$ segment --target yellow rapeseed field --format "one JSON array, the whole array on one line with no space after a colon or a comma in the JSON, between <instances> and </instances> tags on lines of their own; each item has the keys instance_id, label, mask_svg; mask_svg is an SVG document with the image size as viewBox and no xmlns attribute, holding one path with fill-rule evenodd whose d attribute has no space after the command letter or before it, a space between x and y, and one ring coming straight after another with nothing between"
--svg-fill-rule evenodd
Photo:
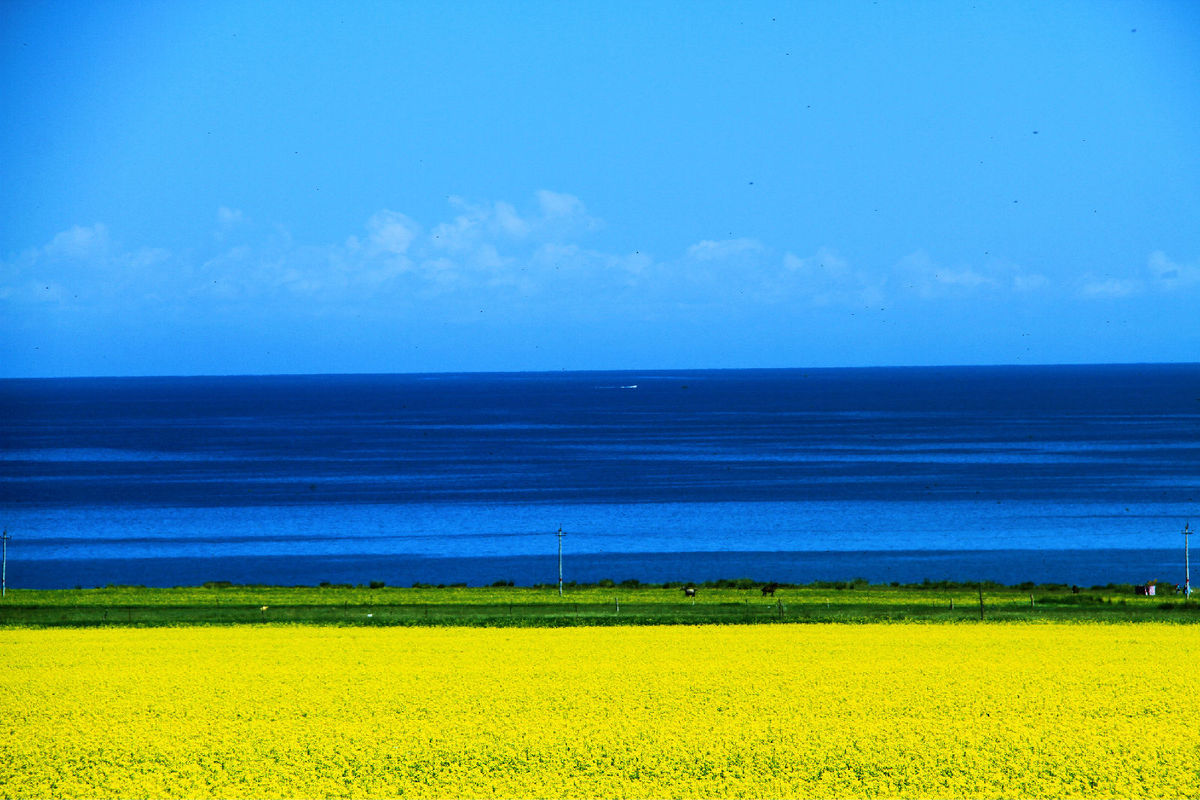
<instances>
[{"instance_id":1,"label":"yellow rapeseed field","mask_svg":"<svg viewBox=\"0 0 1200 800\"><path fill-rule=\"evenodd\" d=\"M7 797L795 797L1200 797L1200 748L1196 669L1200 663L1200 639L1191 627L1164 625L961 625L906 625L520 629L261 627L154 629L0 630L0 795Z\"/></svg>"}]
</instances>

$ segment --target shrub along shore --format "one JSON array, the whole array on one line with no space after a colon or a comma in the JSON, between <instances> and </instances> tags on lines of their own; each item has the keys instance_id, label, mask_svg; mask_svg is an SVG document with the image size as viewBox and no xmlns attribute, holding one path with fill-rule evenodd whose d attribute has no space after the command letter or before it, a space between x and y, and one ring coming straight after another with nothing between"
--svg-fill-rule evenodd
<instances>
[{"instance_id":1,"label":"shrub along shore","mask_svg":"<svg viewBox=\"0 0 1200 800\"><path fill-rule=\"evenodd\" d=\"M861 579L800 585L738 579L694 583L674 582L602 581L595 584L566 583L560 596L557 583L522 588L503 581L488 587L458 585L391 587L380 581L359 585L324 583L318 586L242 585L219 581L196 587L161 588L134 586L48 590L11 589L0 602L0 625L23 627L151 626L254 624L391 625L427 626L596 626L600 625L923 622L1200 622L1200 604L1174 593L1174 587L1164 584L1153 597L1142 587L1118 584L1085 588L1058 584L934 583L877 585Z\"/></svg>"}]
</instances>

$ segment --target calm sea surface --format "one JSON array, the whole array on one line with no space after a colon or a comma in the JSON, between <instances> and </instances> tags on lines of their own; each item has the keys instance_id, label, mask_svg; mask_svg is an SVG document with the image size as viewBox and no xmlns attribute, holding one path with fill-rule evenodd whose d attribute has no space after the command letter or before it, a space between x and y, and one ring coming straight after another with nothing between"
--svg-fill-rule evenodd
<instances>
[{"instance_id":1,"label":"calm sea surface","mask_svg":"<svg viewBox=\"0 0 1200 800\"><path fill-rule=\"evenodd\" d=\"M50 587L115 583L192 584L208 580L265 583L553 582L557 578L556 529L563 527L566 580L700 580L729 577L802 582L817 579L1050 581L1085 584L1183 579L1183 523L1200 515L1200 365L604 372L494 374L0 380L0 523L9 531L9 587Z\"/></svg>"}]
</instances>

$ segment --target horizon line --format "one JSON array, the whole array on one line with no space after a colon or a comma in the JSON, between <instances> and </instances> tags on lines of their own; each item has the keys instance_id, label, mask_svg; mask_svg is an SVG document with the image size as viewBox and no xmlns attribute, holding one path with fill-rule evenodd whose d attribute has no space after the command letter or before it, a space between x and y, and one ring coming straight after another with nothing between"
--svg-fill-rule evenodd
<instances>
[{"instance_id":1,"label":"horizon line","mask_svg":"<svg viewBox=\"0 0 1200 800\"><path fill-rule=\"evenodd\" d=\"M582 374L608 373L619 374L660 372L668 373L693 372L778 372L803 370L824 371L954 369L1034 369L1057 368L1200 366L1200 361L1158 361L1096 362L995 363L926 363L829 366L712 367L682 367L573 368L510 370L440 370L405 372L364 371L231 373L100 374L80 375L42 375L0 376L0 382L58 380L107 380L306 377L463 376Z\"/></svg>"}]
</instances>

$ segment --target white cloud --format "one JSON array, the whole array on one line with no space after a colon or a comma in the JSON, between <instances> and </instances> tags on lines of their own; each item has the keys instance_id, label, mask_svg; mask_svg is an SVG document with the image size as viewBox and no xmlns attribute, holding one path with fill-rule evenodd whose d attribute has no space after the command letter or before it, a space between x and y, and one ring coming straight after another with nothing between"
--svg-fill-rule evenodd
<instances>
[{"instance_id":1,"label":"white cloud","mask_svg":"<svg viewBox=\"0 0 1200 800\"><path fill-rule=\"evenodd\" d=\"M607 256L561 240L562 225L588 219L581 203L569 195L542 192L534 213L523 215L512 203L472 203L454 196L450 205L459 213L426 229L403 213L387 209L374 213L365 223L363 232L348 236L341 245L298 247L285 232L258 243L222 251L204 263L196 290L232 303L257 298L282 302L289 295L320 305L356 305L381 308L383 303L429 301L449 302L451 297L497 295L490 300L532 296L549 286L562 287L565 275L577 282L596 282L606 260L624 263L624 259ZM631 267L641 267L639 260L630 260Z\"/></svg>"},{"instance_id":2,"label":"white cloud","mask_svg":"<svg viewBox=\"0 0 1200 800\"><path fill-rule=\"evenodd\" d=\"M992 257L982 264L962 264L947 266L936 261L925 250L918 250L902 258L896 265L894 271L902 288L928 300L962 298L976 296L1002 296L1013 292L1028 295L1047 290L1053 285L1050 279L1041 273L1032 272L1016 264Z\"/></svg>"},{"instance_id":3,"label":"white cloud","mask_svg":"<svg viewBox=\"0 0 1200 800\"><path fill-rule=\"evenodd\" d=\"M798 257L791 253L785 254L783 262L784 268L790 271L809 275L834 276L843 276L849 273L849 265L847 261L830 248L822 247L814 255L804 258Z\"/></svg>"},{"instance_id":4,"label":"white cloud","mask_svg":"<svg viewBox=\"0 0 1200 800\"><path fill-rule=\"evenodd\" d=\"M461 215L451 222L440 223L431 230L431 244L436 247L452 251L460 251L469 250L480 236L480 230L481 224L478 218L473 218L467 215Z\"/></svg>"},{"instance_id":5,"label":"white cloud","mask_svg":"<svg viewBox=\"0 0 1200 800\"><path fill-rule=\"evenodd\" d=\"M76 260L93 259L105 255L109 248L109 237L107 227L99 222L91 226L75 226L58 234L46 245L42 248L42 254L52 259L72 259Z\"/></svg>"},{"instance_id":6,"label":"white cloud","mask_svg":"<svg viewBox=\"0 0 1200 800\"><path fill-rule=\"evenodd\" d=\"M1155 286L1165 290L1173 290L1200 284L1200 263L1187 264L1173 261L1163 251L1154 251L1148 258L1148 267L1152 275Z\"/></svg>"},{"instance_id":7,"label":"white cloud","mask_svg":"<svg viewBox=\"0 0 1200 800\"><path fill-rule=\"evenodd\" d=\"M1079 296L1089 299L1113 299L1131 297L1148 291L1169 292L1181 292L1200 286L1200 262L1185 263L1173 260L1162 251L1153 251L1147 258L1146 268L1139 270L1130 270L1131 274L1121 277L1099 276L1087 273L1081 277L1078 292Z\"/></svg>"},{"instance_id":8,"label":"white cloud","mask_svg":"<svg viewBox=\"0 0 1200 800\"><path fill-rule=\"evenodd\" d=\"M559 193L543 189L538 191L536 195L543 218L550 219L587 217L586 210L582 202L574 195Z\"/></svg>"},{"instance_id":9,"label":"white cloud","mask_svg":"<svg viewBox=\"0 0 1200 800\"><path fill-rule=\"evenodd\" d=\"M492 204L472 204L460 197L454 196L450 198L450 203L464 211L450 221L437 224L431 231L430 244L440 249L467 253L487 242L518 240L528 235L534 223L521 217L511 204L500 202Z\"/></svg>"},{"instance_id":10,"label":"white cloud","mask_svg":"<svg viewBox=\"0 0 1200 800\"><path fill-rule=\"evenodd\" d=\"M1035 273L1020 273L1012 276L1012 286L1015 291L1022 292L1032 292L1040 290L1049 286L1051 281L1045 276Z\"/></svg>"},{"instance_id":11,"label":"white cloud","mask_svg":"<svg viewBox=\"0 0 1200 800\"><path fill-rule=\"evenodd\" d=\"M229 240L240 233L246 233L248 228L248 221L242 211L225 206L220 206L216 213L216 227L213 233L214 240L219 243Z\"/></svg>"},{"instance_id":12,"label":"white cloud","mask_svg":"<svg viewBox=\"0 0 1200 800\"><path fill-rule=\"evenodd\" d=\"M652 257L639 251L632 253L614 257L614 264L621 269L635 275L641 275L648 272L655 262Z\"/></svg>"},{"instance_id":13,"label":"white cloud","mask_svg":"<svg viewBox=\"0 0 1200 800\"><path fill-rule=\"evenodd\" d=\"M515 208L510 203L498 202L494 206L494 213L497 225L507 235L514 238L521 238L528 234L530 227L529 223L520 217Z\"/></svg>"},{"instance_id":14,"label":"white cloud","mask_svg":"<svg viewBox=\"0 0 1200 800\"><path fill-rule=\"evenodd\" d=\"M372 254L404 255L419 233L419 226L404 214L388 210L380 210L369 219L366 226L368 233L368 246Z\"/></svg>"},{"instance_id":15,"label":"white cloud","mask_svg":"<svg viewBox=\"0 0 1200 800\"><path fill-rule=\"evenodd\" d=\"M512 263L512 259L502 256L495 244L485 243L478 247L473 254L472 265L478 268L491 272L495 272L504 268L507 264Z\"/></svg>"},{"instance_id":16,"label":"white cloud","mask_svg":"<svg viewBox=\"0 0 1200 800\"><path fill-rule=\"evenodd\" d=\"M587 234L603 227L603 222L590 214L581 200L574 195L555 192L543 189L536 193L539 213L536 217L526 218L531 236L544 240L562 240Z\"/></svg>"},{"instance_id":17,"label":"white cloud","mask_svg":"<svg viewBox=\"0 0 1200 800\"><path fill-rule=\"evenodd\" d=\"M1091 280L1083 284L1078 293L1083 297L1091 299L1102 299L1127 297L1139 293L1143 287L1142 281L1130 279L1108 279L1104 280Z\"/></svg>"},{"instance_id":18,"label":"white cloud","mask_svg":"<svg viewBox=\"0 0 1200 800\"><path fill-rule=\"evenodd\" d=\"M938 283L946 286L966 288L970 289L982 286L991 286L996 285L997 281L969 268L958 270L948 270L944 269L935 271L931 278Z\"/></svg>"},{"instance_id":19,"label":"white cloud","mask_svg":"<svg viewBox=\"0 0 1200 800\"><path fill-rule=\"evenodd\" d=\"M232 227L241 224L244 220L244 216L241 210L234 209L224 206L220 206L217 212L217 219L218 225L224 228Z\"/></svg>"},{"instance_id":20,"label":"white cloud","mask_svg":"<svg viewBox=\"0 0 1200 800\"><path fill-rule=\"evenodd\" d=\"M857 307L877 305L884 301L886 277L874 276L864 270L854 269L847 259L829 247L821 247L813 255L802 257L786 252L782 262L782 277L778 291L782 299L798 296L816 306L838 306Z\"/></svg>"},{"instance_id":21,"label":"white cloud","mask_svg":"<svg viewBox=\"0 0 1200 800\"><path fill-rule=\"evenodd\" d=\"M937 263L926 251L921 250L908 254L897 263L897 270L905 287L913 290L920 296L927 299L950 297L973 292L980 289L1000 285L997 280L969 266L947 267Z\"/></svg>"},{"instance_id":22,"label":"white cloud","mask_svg":"<svg viewBox=\"0 0 1200 800\"><path fill-rule=\"evenodd\" d=\"M575 196L542 189L525 205L452 199L446 216L423 224L399 211L384 208L367 217L359 230L332 244L297 244L286 229L250 226L241 212L224 206L217 210L217 223L239 227L237 241L210 240L211 252L184 260L163 250L119 251L103 225L75 226L0 266L0 298L5 302L72 302L76 296L105 299L114 310L161 301L206 312L259 313L264 309L295 314L355 313L432 315L481 303L516 315L549 308L601 318L613 314L665 319L685 308L716 315L761 307L820 306L851 309L890 307L907 293L938 302L963 302L982 295L1007 296L1044 290L1052 284L1042 275L1000 262L942 266L923 250L908 254L889 268L859 266L828 245L804 254L778 252L756 238L703 239L662 260L643 252L589 247L587 232L600 226ZM1148 286L1170 288L1200 281L1200 269L1154 253L1144 282L1088 278L1074 287L1085 297L1117 297Z\"/></svg>"},{"instance_id":23,"label":"white cloud","mask_svg":"<svg viewBox=\"0 0 1200 800\"><path fill-rule=\"evenodd\" d=\"M548 283L559 283L564 280L584 279L597 288L602 287L631 286L637 284L640 277L648 273L654 265L654 260L647 255L639 253L620 255L580 247L574 244L564 244L552 242L539 246L526 263L533 275Z\"/></svg>"},{"instance_id":24,"label":"white cloud","mask_svg":"<svg viewBox=\"0 0 1200 800\"><path fill-rule=\"evenodd\" d=\"M581 201L572 195L542 190L536 193L537 212L523 215L513 204L507 202L473 203L459 196L452 196L449 201L462 212L452 220L435 225L430 234L430 244L447 251L468 252L486 242L509 245L524 241L533 246L542 241L561 241L599 228L601 224L599 220L589 215Z\"/></svg>"},{"instance_id":25,"label":"white cloud","mask_svg":"<svg viewBox=\"0 0 1200 800\"><path fill-rule=\"evenodd\" d=\"M56 304L73 307L120 303L137 303L162 296L162 286L175 278L177 266L168 251L160 248L141 248L125 251L114 246L105 225L98 223L90 226L74 226L58 233L46 244L29 248L13 258L0 263L0 298L9 303Z\"/></svg>"},{"instance_id":26,"label":"white cloud","mask_svg":"<svg viewBox=\"0 0 1200 800\"><path fill-rule=\"evenodd\" d=\"M710 261L723 260L758 254L764 250L762 244L753 238L737 238L725 240L704 240L690 246L687 251L687 257L699 261Z\"/></svg>"}]
</instances>

